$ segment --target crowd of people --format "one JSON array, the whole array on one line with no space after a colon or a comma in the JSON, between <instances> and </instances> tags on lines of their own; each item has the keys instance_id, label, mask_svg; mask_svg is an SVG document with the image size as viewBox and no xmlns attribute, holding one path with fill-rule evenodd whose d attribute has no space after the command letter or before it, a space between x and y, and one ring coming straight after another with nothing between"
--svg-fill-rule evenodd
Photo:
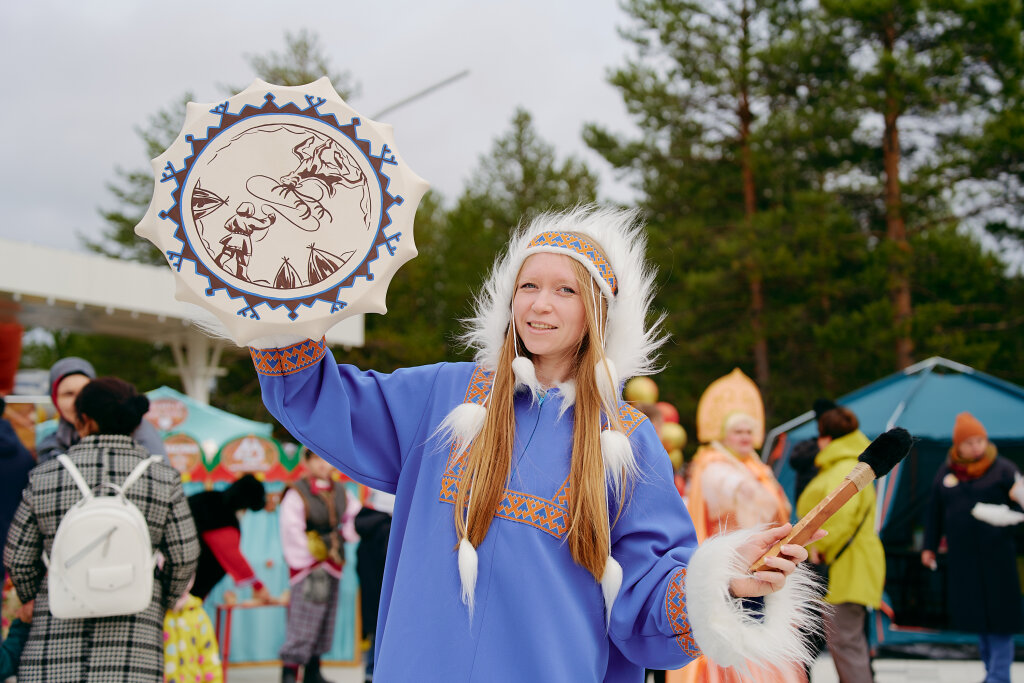
<instances>
[{"instance_id":1,"label":"crowd of people","mask_svg":"<svg viewBox=\"0 0 1024 683\"><path fill-rule=\"evenodd\" d=\"M168 463L156 430L143 418L150 402L131 385L115 377L97 377L92 365L79 357L59 360L51 371L52 396L58 419L57 430L39 442L34 458L7 420L0 419L0 459L4 492L0 513L4 566L20 603L0 651L0 681L17 672L17 681L215 681L223 679L218 644L203 603L214 587L229 575L235 589L250 589L253 604L278 604L242 553L240 518L245 511L263 510L268 503L264 484L252 474L244 474L224 489L202 491L186 498L179 474ZM332 475L332 467L310 450L304 453L305 474L285 491L280 508L281 542L291 577L285 642L279 654L284 663L283 680L294 681L300 668L307 683L327 681L320 673L320 657L331 648L335 623L338 580L344 564L342 544L356 540L354 520L362 505ZM52 615L50 591L58 587L46 578L61 522L84 496L77 479L90 491L119 486L140 463L146 463L145 471L118 491L140 510L154 554L155 578L147 607L129 614L70 619Z\"/></svg>"},{"instance_id":2,"label":"crowd of people","mask_svg":"<svg viewBox=\"0 0 1024 683\"><path fill-rule=\"evenodd\" d=\"M758 453L765 436L764 408L757 386L738 370L713 383L702 396L696 418L699 447L683 471L674 471L650 415L620 398L623 379L652 372L663 336L649 314L654 274L646 262L643 227L632 212L584 208L540 216L515 234L482 289L464 339L475 352L474 361L405 368L388 375L336 362L323 340L269 336L249 344L265 403L284 428L303 445L304 476L287 488L276 511L289 581L281 682L324 682L320 661L332 642L346 544L361 539L356 570L362 586L367 681L642 681L649 670L664 681L807 681L818 631L843 682L874 681L865 616L881 604L886 557L875 526L875 490L869 485L826 521L806 547L784 541L794 519L809 512L843 481L869 443L853 410L823 398L813 405L818 438L792 448L798 490L791 500ZM276 601L241 551L241 513L265 508L267 491L256 477L244 475L227 488L187 496L152 427L143 418L149 401L127 382L97 375L82 359L63 359L50 372L58 430L37 446L37 461L0 426L4 495L0 504L3 562L22 605L0 650L0 680L17 670L18 681L149 681L220 680L220 661L202 602L226 575L265 605ZM1020 597L1012 525L974 514L977 503L1020 514L1024 485L1014 464L997 454L978 418L963 412L952 427L953 446L931 493L921 563L933 568L945 537L953 627L977 633L988 682L1008 681ZM59 553L61 526L83 499L106 486L138 508L149 536L153 578L148 604L130 612L103 611L83 595L131 586L140 572L99 564L78 585L59 577L107 551L113 531L103 531L69 558ZM373 492L366 507L337 481L336 469ZM61 617L68 604L86 616Z\"/></svg>"}]
</instances>

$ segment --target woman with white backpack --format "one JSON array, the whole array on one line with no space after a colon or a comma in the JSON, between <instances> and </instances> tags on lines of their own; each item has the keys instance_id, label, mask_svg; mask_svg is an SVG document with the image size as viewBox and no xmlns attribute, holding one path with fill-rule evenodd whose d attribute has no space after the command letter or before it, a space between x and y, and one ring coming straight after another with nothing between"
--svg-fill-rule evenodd
<instances>
[{"instance_id":1,"label":"woman with white backpack","mask_svg":"<svg viewBox=\"0 0 1024 683\"><path fill-rule=\"evenodd\" d=\"M164 679L163 616L168 607L184 593L197 565L198 551L195 528L177 472L161 458L154 458L131 437L148 409L148 399L119 378L105 377L88 382L75 401L76 427L82 439L65 454L33 469L10 530L3 557L21 601L36 600L31 630L22 655L18 682L156 683ZM161 569L156 569L156 554L164 556Z\"/></svg>"}]
</instances>

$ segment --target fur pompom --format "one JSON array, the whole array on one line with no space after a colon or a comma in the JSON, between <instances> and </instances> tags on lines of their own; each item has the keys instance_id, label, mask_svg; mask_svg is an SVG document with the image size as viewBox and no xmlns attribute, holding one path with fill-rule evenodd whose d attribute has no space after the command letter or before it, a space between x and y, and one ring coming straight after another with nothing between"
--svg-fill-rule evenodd
<instances>
[{"instance_id":1,"label":"fur pompom","mask_svg":"<svg viewBox=\"0 0 1024 683\"><path fill-rule=\"evenodd\" d=\"M619 405L619 392L618 388L619 384L615 365L612 360L607 358L598 362L595 368L595 376L597 388L600 395L606 406L612 409L616 409Z\"/></svg>"},{"instance_id":2,"label":"fur pompom","mask_svg":"<svg viewBox=\"0 0 1024 683\"><path fill-rule=\"evenodd\" d=\"M486 408L476 403L467 402L459 405L450 412L439 426L435 432L445 443L452 443L456 445L457 453L461 455L481 431L486 417Z\"/></svg>"},{"instance_id":3,"label":"fur pompom","mask_svg":"<svg viewBox=\"0 0 1024 683\"><path fill-rule=\"evenodd\" d=\"M623 578L623 571L621 565L609 554L603 571L600 583L604 600L606 619L606 628L610 625L610 621L612 608L621 586Z\"/></svg>"},{"instance_id":4,"label":"fur pompom","mask_svg":"<svg viewBox=\"0 0 1024 683\"><path fill-rule=\"evenodd\" d=\"M523 356L517 356L512 362L512 367L513 373L516 379L516 388L523 387L529 388L534 398L543 393L539 381L537 380L535 368L531 360Z\"/></svg>"},{"instance_id":5,"label":"fur pompom","mask_svg":"<svg viewBox=\"0 0 1024 683\"><path fill-rule=\"evenodd\" d=\"M1004 504L999 505L995 504L976 503L971 511L971 515L980 521L984 522L993 526L1002 527L1015 525L1024 522L1024 513L1013 510Z\"/></svg>"},{"instance_id":6,"label":"fur pompom","mask_svg":"<svg viewBox=\"0 0 1024 683\"><path fill-rule=\"evenodd\" d=\"M601 432L600 441L607 483L611 486L613 491L619 492L624 475L627 479L634 479L638 473L638 468L629 438L620 431L606 429Z\"/></svg>"},{"instance_id":7,"label":"fur pompom","mask_svg":"<svg viewBox=\"0 0 1024 683\"><path fill-rule=\"evenodd\" d=\"M697 645L705 655L722 667L736 667L741 673L747 671L747 663L779 667L789 667L812 662L815 656L808 646L810 635L819 628L822 610L828 607L820 600L821 590L808 569L802 564L787 579L783 588L764 597L764 611L761 618L744 608L741 601L730 596L729 586L732 579L747 576L749 567L737 551L757 529L721 534L707 540L696 549L688 566L685 586L686 608Z\"/></svg>"},{"instance_id":8,"label":"fur pompom","mask_svg":"<svg viewBox=\"0 0 1024 683\"><path fill-rule=\"evenodd\" d=\"M475 547L464 537L460 542L458 552L458 566L461 584L461 595L463 603L467 606L471 620L473 615L475 604L475 589L478 567L478 557Z\"/></svg>"}]
</instances>

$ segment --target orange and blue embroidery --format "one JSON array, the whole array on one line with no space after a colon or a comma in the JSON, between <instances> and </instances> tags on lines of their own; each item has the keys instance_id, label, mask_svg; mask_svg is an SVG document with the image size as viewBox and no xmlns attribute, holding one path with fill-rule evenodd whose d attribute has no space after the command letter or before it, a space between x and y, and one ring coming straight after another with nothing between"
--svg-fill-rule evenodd
<instances>
[{"instance_id":1,"label":"orange and blue embroidery","mask_svg":"<svg viewBox=\"0 0 1024 683\"><path fill-rule=\"evenodd\" d=\"M670 578L666 596L665 609L667 618L680 648L691 658L697 658L702 654L695 641L690 623L687 616L685 591L686 567L680 569Z\"/></svg>"},{"instance_id":2,"label":"orange and blue embroidery","mask_svg":"<svg viewBox=\"0 0 1024 683\"><path fill-rule=\"evenodd\" d=\"M552 231L539 234L530 241L527 249L541 246L556 247L571 251L585 258L595 267L610 289L613 295L617 295L617 279L610 264L595 245L583 236L561 232Z\"/></svg>"},{"instance_id":3,"label":"orange and blue embroidery","mask_svg":"<svg viewBox=\"0 0 1024 683\"><path fill-rule=\"evenodd\" d=\"M569 492L569 480L568 476L551 499L506 489L495 512L496 517L527 524L560 538L564 535L567 529ZM465 456L459 457L455 443L450 448L444 473L439 500L454 505L459 484L464 472ZM483 405L491 389L494 374L483 371L480 366L476 366L470 380L464 401ZM645 414L624 403L619 413L626 435L631 434L646 418Z\"/></svg>"},{"instance_id":4,"label":"orange and blue embroidery","mask_svg":"<svg viewBox=\"0 0 1024 683\"><path fill-rule=\"evenodd\" d=\"M325 338L318 340L308 340L288 347L277 349L262 349L250 348L250 353L257 373L269 376L282 376L298 372L317 363L326 353L326 345Z\"/></svg>"},{"instance_id":5,"label":"orange and blue embroidery","mask_svg":"<svg viewBox=\"0 0 1024 683\"><path fill-rule=\"evenodd\" d=\"M619 417L622 425L623 431L628 438L647 418L645 414L641 411L628 404L622 404L619 413Z\"/></svg>"},{"instance_id":6,"label":"orange and blue embroidery","mask_svg":"<svg viewBox=\"0 0 1024 683\"><path fill-rule=\"evenodd\" d=\"M494 514L498 517L512 521L528 524L560 538L567 530L568 508L568 476L556 493L553 500L508 489L504 491L502 498ZM456 444L452 443L443 477L439 500L454 505L459 483L463 474L465 463L465 455L458 457ZM480 405L484 404L492 386L493 374L483 370L480 366L476 366L471 377L464 402L471 402Z\"/></svg>"}]
</instances>

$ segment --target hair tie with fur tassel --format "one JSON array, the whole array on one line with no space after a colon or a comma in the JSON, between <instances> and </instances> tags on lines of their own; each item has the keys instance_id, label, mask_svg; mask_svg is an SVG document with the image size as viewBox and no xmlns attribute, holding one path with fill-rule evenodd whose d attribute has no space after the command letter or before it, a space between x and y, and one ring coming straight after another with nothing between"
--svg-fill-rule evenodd
<instances>
[{"instance_id":1,"label":"hair tie with fur tassel","mask_svg":"<svg viewBox=\"0 0 1024 683\"><path fill-rule=\"evenodd\" d=\"M623 571L621 566L609 553L605 565L600 582L604 600L606 619L606 628L610 628L610 623L612 608L621 586L623 578Z\"/></svg>"},{"instance_id":2,"label":"hair tie with fur tassel","mask_svg":"<svg viewBox=\"0 0 1024 683\"><path fill-rule=\"evenodd\" d=\"M472 620L475 604L475 589L478 571L478 559L477 550L465 536L459 543L458 554L458 564L461 586L461 599L468 609L470 620Z\"/></svg>"}]
</instances>

